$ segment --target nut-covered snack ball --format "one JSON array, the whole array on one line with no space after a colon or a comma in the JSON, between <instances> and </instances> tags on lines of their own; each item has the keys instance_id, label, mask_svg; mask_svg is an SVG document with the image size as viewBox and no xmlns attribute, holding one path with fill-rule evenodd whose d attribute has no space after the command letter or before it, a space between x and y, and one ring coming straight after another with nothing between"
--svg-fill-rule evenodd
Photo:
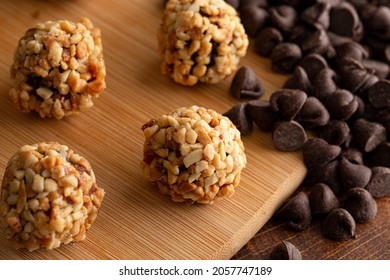
<instances>
[{"instance_id":1,"label":"nut-covered snack ball","mask_svg":"<svg viewBox=\"0 0 390 280\"><path fill-rule=\"evenodd\" d=\"M41 248L48 249L54 249L61 245L83 240L86 236L86 232L96 218L105 193L103 189L97 186L94 173L88 161L84 158L66 146L53 142L44 142L38 144L22 146L12 157L7 164L1 188L0 213L0 220L5 230L6 237L13 240L17 248L26 248L31 251Z\"/></svg>"},{"instance_id":2,"label":"nut-covered snack ball","mask_svg":"<svg viewBox=\"0 0 390 280\"><path fill-rule=\"evenodd\" d=\"M161 192L170 196L174 202L182 202L210 204L219 199L233 195L240 180L242 170L246 164L246 158L240 132L228 118L212 110L196 106L191 106L178 109L157 119L152 119L142 127L145 136L143 161L141 163L145 176L148 180L157 184Z\"/></svg>"},{"instance_id":3,"label":"nut-covered snack ball","mask_svg":"<svg viewBox=\"0 0 390 280\"><path fill-rule=\"evenodd\" d=\"M106 87L105 80L106 73L103 52L100 29L94 27L89 19L83 18L80 23L74 23L66 20L54 21L49 21L37 24L34 28L27 30L25 34L20 40L14 55L14 62L10 69L11 77L16 82L9 92L11 100L21 112L38 112L41 117L53 117L59 119L72 114L76 114L83 110L93 106L92 98L99 96Z\"/></svg>"},{"instance_id":4,"label":"nut-covered snack ball","mask_svg":"<svg viewBox=\"0 0 390 280\"><path fill-rule=\"evenodd\" d=\"M192 86L199 82L212 83L217 83L235 71L241 57L245 56L248 45L248 38L242 25L235 9L222 0L169 0L166 6L158 34L159 51L163 60L162 65L162 72L172 77L175 82L185 85Z\"/></svg>"}]
</instances>

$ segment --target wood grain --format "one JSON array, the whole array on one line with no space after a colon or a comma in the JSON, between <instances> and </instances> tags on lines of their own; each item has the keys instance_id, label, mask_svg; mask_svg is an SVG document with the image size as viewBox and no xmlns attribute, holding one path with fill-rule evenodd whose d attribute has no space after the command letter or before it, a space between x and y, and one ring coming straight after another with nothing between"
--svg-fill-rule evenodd
<instances>
[{"instance_id":1,"label":"wood grain","mask_svg":"<svg viewBox=\"0 0 390 280\"><path fill-rule=\"evenodd\" d=\"M14 250L4 236L0 235L0 259L230 259L266 222L276 209L299 185L305 174L300 152L283 153L274 149L269 134L263 134L256 130L250 135L243 138L248 158L248 166L242 174L242 181L234 197L209 206L175 204L146 182L139 167L142 156L143 135L140 128L148 120L182 106L196 105L212 108L222 113L237 102L227 94L232 77L216 85L201 85L194 87L182 87L160 73L156 42L156 34L162 11L162 1L120 0L71 1L1 0L0 5L0 40L1 44L0 61L0 177L4 172L6 162L21 145L35 143L47 140L57 141L68 146L88 159L94 168L98 183L107 193L98 217L88 234L86 240L77 244L65 246L53 251L38 251L30 253L25 250ZM83 16L88 16L102 31L104 51L107 68L107 89L92 109L79 115L62 120L41 119L35 115L18 113L6 96L10 87L9 70L18 39L37 22L61 19L78 20ZM260 58L250 51L241 63L253 68L263 81L267 96L282 84L285 77L272 73L267 60Z\"/></svg>"}]
</instances>

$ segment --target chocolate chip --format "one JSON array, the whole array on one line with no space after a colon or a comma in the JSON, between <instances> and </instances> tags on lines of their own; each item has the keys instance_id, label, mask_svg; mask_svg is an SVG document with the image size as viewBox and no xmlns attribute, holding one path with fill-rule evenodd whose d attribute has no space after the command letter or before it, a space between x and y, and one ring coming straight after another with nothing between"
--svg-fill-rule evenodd
<instances>
[{"instance_id":1,"label":"chocolate chip","mask_svg":"<svg viewBox=\"0 0 390 280\"><path fill-rule=\"evenodd\" d=\"M332 46L336 48L346 43L352 42L356 42L354 40L348 37L342 36L335 33L331 31L327 30L327 34L329 39Z\"/></svg>"},{"instance_id":2,"label":"chocolate chip","mask_svg":"<svg viewBox=\"0 0 390 280\"><path fill-rule=\"evenodd\" d=\"M339 162L339 160L334 160L324 165L318 166L316 166L308 170L307 179L308 183L315 184L320 182L325 184L329 186L333 191L336 195L340 192L341 185L341 181L338 170Z\"/></svg>"},{"instance_id":3,"label":"chocolate chip","mask_svg":"<svg viewBox=\"0 0 390 280\"><path fill-rule=\"evenodd\" d=\"M291 43L281 43L276 46L273 50L271 54L271 66L274 71L282 74L291 73L296 65L297 65L302 56L301 50L298 45Z\"/></svg>"},{"instance_id":4,"label":"chocolate chip","mask_svg":"<svg viewBox=\"0 0 390 280\"><path fill-rule=\"evenodd\" d=\"M294 70L294 72L292 76L284 83L283 88L290 89L296 89L301 90L307 93L308 93L312 91L312 85L307 75L305 70L300 66L296 66Z\"/></svg>"},{"instance_id":5,"label":"chocolate chip","mask_svg":"<svg viewBox=\"0 0 390 280\"><path fill-rule=\"evenodd\" d=\"M272 109L276 112L278 112L282 115L285 120L292 120L298 113L301 109L307 98L306 93L300 90L284 89L280 89L273 93L270 98L270 105Z\"/></svg>"},{"instance_id":6,"label":"chocolate chip","mask_svg":"<svg viewBox=\"0 0 390 280\"><path fill-rule=\"evenodd\" d=\"M261 83L259 79L253 70L250 67L242 66L236 73L231 84L230 91L233 97L237 99L246 98L260 98L264 94L264 90Z\"/></svg>"},{"instance_id":7,"label":"chocolate chip","mask_svg":"<svg viewBox=\"0 0 390 280\"><path fill-rule=\"evenodd\" d=\"M309 198L312 216L320 217L326 215L335 209L339 207L339 202L336 196L331 188L325 184L319 183L312 187L309 194Z\"/></svg>"},{"instance_id":8,"label":"chocolate chip","mask_svg":"<svg viewBox=\"0 0 390 280\"><path fill-rule=\"evenodd\" d=\"M369 88L368 93L368 99L371 105L376 108L381 108L390 107L390 81L388 80L380 80L371 87Z\"/></svg>"},{"instance_id":9,"label":"chocolate chip","mask_svg":"<svg viewBox=\"0 0 390 280\"><path fill-rule=\"evenodd\" d=\"M372 166L378 166L389 167L390 169L390 143L388 142L383 142L375 149L369 154L367 159L371 167Z\"/></svg>"},{"instance_id":10,"label":"chocolate chip","mask_svg":"<svg viewBox=\"0 0 390 280\"><path fill-rule=\"evenodd\" d=\"M338 89L333 93L323 99L323 103L327 109L331 117L332 118L342 120L348 120L356 111L358 107L358 103L355 96L347 90L342 89Z\"/></svg>"},{"instance_id":11,"label":"chocolate chip","mask_svg":"<svg viewBox=\"0 0 390 280\"><path fill-rule=\"evenodd\" d=\"M331 44L327 34L323 28L321 28L313 32L303 41L301 45L300 44L303 53L315 53L322 54L328 56L328 52L330 53L331 51L330 46L331 48Z\"/></svg>"},{"instance_id":12,"label":"chocolate chip","mask_svg":"<svg viewBox=\"0 0 390 280\"><path fill-rule=\"evenodd\" d=\"M276 125L272 132L272 139L275 147L282 151L294 151L300 149L306 141L307 137L304 128L298 123L294 121L284 121L286 122L281 122Z\"/></svg>"},{"instance_id":13,"label":"chocolate chip","mask_svg":"<svg viewBox=\"0 0 390 280\"><path fill-rule=\"evenodd\" d=\"M337 47L337 54L339 59L350 58L354 59L358 61L362 61L363 59L367 59L369 55L367 50L360 44L356 42L347 42Z\"/></svg>"},{"instance_id":14,"label":"chocolate chip","mask_svg":"<svg viewBox=\"0 0 390 280\"><path fill-rule=\"evenodd\" d=\"M366 120L361 118L355 121L353 127L354 134L355 140L358 145L362 151L366 152L370 152L374 150L377 146L386 140L387 136L386 128L382 125L380 123L372 122Z\"/></svg>"},{"instance_id":15,"label":"chocolate chip","mask_svg":"<svg viewBox=\"0 0 390 280\"><path fill-rule=\"evenodd\" d=\"M390 40L390 8L385 6L379 6L376 10L367 21L366 27L369 32L375 36L383 40Z\"/></svg>"},{"instance_id":16,"label":"chocolate chip","mask_svg":"<svg viewBox=\"0 0 390 280\"><path fill-rule=\"evenodd\" d=\"M362 165L364 164L362 152L358 149L350 147L351 148L344 149L341 154L342 157L346 159L350 162L355 164Z\"/></svg>"},{"instance_id":17,"label":"chocolate chip","mask_svg":"<svg viewBox=\"0 0 390 280\"><path fill-rule=\"evenodd\" d=\"M368 59L366 59L362 61L362 63L370 72L374 74L380 79L384 79L387 77L388 77L390 71L390 67L388 63L382 62L378 60Z\"/></svg>"},{"instance_id":18,"label":"chocolate chip","mask_svg":"<svg viewBox=\"0 0 390 280\"><path fill-rule=\"evenodd\" d=\"M246 32L250 37L254 38L257 34L266 24L269 17L269 13L264 9L258 6L251 5L245 7L241 9L240 15L241 21L244 27Z\"/></svg>"},{"instance_id":19,"label":"chocolate chip","mask_svg":"<svg viewBox=\"0 0 390 280\"><path fill-rule=\"evenodd\" d=\"M314 128L320 126L326 125L328 123L330 116L327 110L323 104L315 97L311 96L307 98L305 103L302 107L300 111L297 115L295 120L306 128Z\"/></svg>"},{"instance_id":20,"label":"chocolate chip","mask_svg":"<svg viewBox=\"0 0 390 280\"><path fill-rule=\"evenodd\" d=\"M270 105L269 101L261 100L253 100L247 103L247 110L249 114L250 117L260 130L268 132L272 131L273 128L276 122L280 118L278 114L270 107Z\"/></svg>"},{"instance_id":21,"label":"chocolate chip","mask_svg":"<svg viewBox=\"0 0 390 280\"><path fill-rule=\"evenodd\" d=\"M270 20L271 25L277 28L281 31L287 33L291 32L291 31L296 24L298 17L297 18L297 13L291 6L287 5L280 5L273 7L269 8Z\"/></svg>"},{"instance_id":22,"label":"chocolate chip","mask_svg":"<svg viewBox=\"0 0 390 280\"><path fill-rule=\"evenodd\" d=\"M283 241L274 247L270 255L269 259L272 260L302 260L302 257L300 252L294 245L287 241Z\"/></svg>"},{"instance_id":23,"label":"chocolate chip","mask_svg":"<svg viewBox=\"0 0 390 280\"><path fill-rule=\"evenodd\" d=\"M320 2L316 4L311 6L310 6L306 9L300 14L300 18L307 23L312 25L317 28L322 28L326 30L329 26L329 15L331 6L329 3L325 2Z\"/></svg>"},{"instance_id":24,"label":"chocolate chip","mask_svg":"<svg viewBox=\"0 0 390 280\"><path fill-rule=\"evenodd\" d=\"M338 77L336 73L331 69L329 68L325 68L318 73L315 78L313 84L314 89L313 90L313 95L319 99L322 100L334 93L337 89L338 87L337 82L338 84Z\"/></svg>"},{"instance_id":25,"label":"chocolate chip","mask_svg":"<svg viewBox=\"0 0 390 280\"><path fill-rule=\"evenodd\" d=\"M281 219L287 220L290 227L295 230L300 231L307 229L310 225L311 221L311 214L309 201L308 196L305 192L301 191L290 199L277 213L278 217L283 218Z\"/></svg>"},{"instance_id":26,"label":"chocolate chip","mask_svg":"<svg viewBox=\"0 0 390 280\"><path fill-rule=\"evenodd\" d=\"M370 193L366 190L362 188L353 188L348 190L345 195L342 201L342 207L350 213L354 219L356 223L364 223L372 219L376 216L377 212L377 205L374 199Z\"/></svg>"},{"instance_id":27,"label":"chocolate chip","mask_svg":"<svg viewBox=\"0 0 390 280\"><path fill-rule=\"evenodd\" d=\"M363 188L367 185L371 178L372 173L370 168L364 165L358 164L353 163L345 158L341 158L339 166L339 172L343 187L346 190L357 187Z\"/></svg>"},{"instance_id":28,"label":"chocolate chip","mask_svg":"<svg viewBox=\"0 0 390 280\"><path fill-rule=\"evenodd\" d=\"M355 59L349 58L345 58L340 61L339 66L339 74L344 88L354 93L360 89L369 77L369 73L362 63Z\"/></svg>"},{"instance_id":29,"label":"chocolate chip","mask_svg":"<svg viewBox=\"0 0 390 280\"><path fill-rule=\"evenodd\" d=\"M356 237L356 223L354 219L351 215L347 210L341 208L337 208L332 211L325 219L322 226L322 232L324 236L337 241L344 241Z\"/></svg>"},{"instance_id":30,"label":"chocolate chip","mask_svg":"<svg viewBox=\"0 0 390 280\"><path fill-rule=\"evenodd\" d=\"M252 6L267 7L268 5L268 4L267 0L239 0L240 4L240 9L242 9L246 7L247 6Z\"/></svg>"},{"instance_id":31,"label":"chocolate chip","mask_svg":"<svg viewBox=\"0 0 390 280\"><path fill-rule=\"evenodd\" d=\"M242 135L249 134L252 130L253 126L253 122L250 118L249 114L246 109L247 104L245 103L240 103L233 106L233 107L223 114L224 116L228 117L241 133Z\"/></svg>"},{"instance_id":32,"label":"chocolate chip","mask_svg":"<svg viewBox=\"0 0 390 280\"><path fill-rule=\"evenodd\" d=\"M311 169L327 164L335 159L339 156L341 152L341 147L334 145L330 145L324 140L320 138L311 138L306 141L302 148L303 154L303 159L305 164L307 168Z\"/></svg>"},{"instance_id":33,"label":"chocolate chip","mask_svg":"<svg viewBox=\"0 0 390 280\"><path fill-rule=\"evenodd\" d=\"M242 0L225 0L225 2L226 2L231 5L231 6L237 10L239 8L240 2Z\"/></svg>"},{"instance_id":34,"label":"chocolate chip","mask_svg":"<svg viewBox=\"0 0 390 280\"><path fill-rule=\"evenodd\" d=\"M318 137L323 139L330 144L335 145L339 145L339 146L346 142L350 132L350 129L348 125L345 121L339 120L331 120L324 126L319 127L317 131L317 135Z\"/></svg>"},{"instance_id":35,"label":"chocolate chip","mask_svg":"<svg viewBox=\"0 0 390 280\"><path fill-rule=\"evenodd\" d=\"M283 42L283 37L279 30L275 28L271 27L266 27L259 32L255 39L254 44L254 51L258 54L265 57L269 57L271 54L274 48L282 42Z\"/></svg>"},{"instance_id":36,"label":"chocolate chip","mask_svg":"<svg viewBox=\"0 0 390 280\"><path fill-rule=\"evenodd\" d=\"M329 29L333 32L339 35L349 37L357 41L361 38L362 32L362 25L356 10L352 5L347 2L343 2L337 6L333 6L330 12L330 24Z\"/></svg>"},{"instance_id":37,"label":"chocolate chip","mask_svg":"<svg viewBox=\"0 0 390 280\"><path fill-rule=\"evenodd\" d=\"M390 195L390 168L378 166L372 168L372 174L370 182L367 185L365 189L375 198L381 198Z\"/></svg>"},{"instance_id":38,"label":"chocolate chip","mask_svg":"<svg viewBox=\"0 0 390 280\"><path fill-rule=\"evenodd\" d=\"M371 120L375 122L377 122L383 125L387 130L388 131L390 131L390 108L385 108L383 109L378 109L371 112ZM368 107L367 105L366 107ZM367 109L366 111L368 111Z\"/></svg>"},{"instance_id":39,"label":"chocolate chip","mask_svg":"<svg viewBox=\"0 0 390 280\"><path fill-rule=\"evenodd\" d=\"M303 57L300 62L299 64L306 72L311 82L314 82L318 74L324 69L328 68L328 65L325 59L321 55L314 53L313 54L309 54Z\"/></svg>"},{"instance_id":40,"label":"chocolate chip","mask_svg":"<svg viewBox=\"0 0 390 280\"><path fill-rule=\"evenodd\" d=\"M383 53L384 59L389 65L390 63L390 46L388 46L384 49Z\"/></svg>"}]
</instances>

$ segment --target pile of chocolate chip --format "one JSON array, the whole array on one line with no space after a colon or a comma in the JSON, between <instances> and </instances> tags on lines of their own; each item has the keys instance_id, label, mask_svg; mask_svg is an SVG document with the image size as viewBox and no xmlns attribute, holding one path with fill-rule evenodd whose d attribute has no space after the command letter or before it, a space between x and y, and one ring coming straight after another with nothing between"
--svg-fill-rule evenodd
<instances>
[{"instance_id":1,"label":"pile of chocolate chip","mask_svg":"<svg viewBox=\"0 0 390 280\"><path fill-rule=\"evenodd\" d=\"M270 58L274 72L292 74L281 89L273 93L268 100L259 100L264 95L260 80L248 66L238 70L231 84L231 93L236 99L249 98L253 99L235 105L225 114L234 122L243 135L251 132L255 123L261 131L271 132L274 145L282 151L302 150L304 162L308 170L306 181L310 186L309 191L301 190L295 195L277 212L278 216L287 220L292 229L301 231L308 228L313 218L322 219L324 236L339 241L355 237L356 223L364 223L374 218L377 212L375 199L390 196L390 143L388 139L390 130L390 0L356 0L351 1L333 0L279 0L275 1L257 0L228 1L240 11L240 16L248 35L254 38L254 49L259 55ZM309 138L306 133L309 129L315 137Z\"/></svg>"}]
</instances>

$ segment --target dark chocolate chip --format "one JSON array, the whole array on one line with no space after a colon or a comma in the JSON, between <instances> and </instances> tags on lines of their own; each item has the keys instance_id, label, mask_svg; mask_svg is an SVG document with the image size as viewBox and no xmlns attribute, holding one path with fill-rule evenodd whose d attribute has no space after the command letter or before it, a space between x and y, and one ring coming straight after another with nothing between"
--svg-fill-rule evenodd
<instances>
[{"instance_id":1,"label":"dark chocolate chip","mask_svg":"<svg viewBox=\"0 0 390 280\"><path fill-rule=\"evenodd\" d=\"M241 9L240 15L241 21L244 27L246 32L250 37L254 38L257 34L266 24L269 17L267 10L258 6L256 6L250 5L252 6L247 6Z\"/></svg>"},{"instance_id":2,"label":"dark chocolate chip","mask_svg":"<svg viewBox=\"0 0 390 280\"><path fill-rule=\"evenodd\" d=\"M325 2L320 2L318 3L313 5L304 10L300 15L301 20L318 28L328 29L329 25L329 15L331 6L329 3Z\"/></svg>"},{"instance_id":3,"label":"dark chocolate chip","mask_svg":"<svg viewBox=\"0 0 390 280\"><path fill-rule=\"evenodd\" d=\"M371 167L372 166L381 166L390 168L390 144L389 142L385 142L381 144L368 155L367 159Z\"/></svg>"},{"instance_id":4,"label":"dark chocolate chip","mask_svg":"<svg viewBox=\"0 0 390 280\"><path fill-rule=\"evenodd\" d=\"M250 67L242 66L236 73L231 84L230 91L233 97L237 99L246 98L251 98L255 99L259 98L264 94L264 90L261 83L259 79L253 70Z\"/></svg>"},{"instance_id":5,"label":"dark chocolate chip","mask_svg":"<svg viewBox=\"0 0 390 280\"><path fill-rule=\"evenodd\" d=\"M312 216L320 217L326 215L336 208L339 208L339 202L336 196L331 188L325 184L319 183L312 187L309 194L309 198Z\"/></svg>"},{"instance_id":6,"label":"dark chocolate chip","mask_svg":"<svg viewBox=\"0 0 390 280\"><path fill-rule=\"evenodd\" d=\"M376 216L377 212L377 205L374 199L370 193L366 190L362 188L353 188L348 190L343 198L342 203L342 207L350 213L354 219L356 223L364 223L372 219Z\"/></svg>"},{"instance_id":7,"label":"dark chocolate chip","mask_svg":"<svg viewBox=\"0 0 390 280\"><path fill-rule=\"evenodd\" d=\"M247 103L247 110L249 114L250 117L260 130L268 132L272 131L273 128L275 124L279 119L279 114L276 113L270 106L270 105L269 101L261 100L253 100Z\"/></svg>"},{"instance_id":8,"label":"dark chocolate chip","mask_svg":"<svg viewBox=\"0 0 390 280\"><path fill-rule=\"evenodd\" d=\"M344 59L340 60L339 67L339 73L343 87L348 90L354 93L359 90L369 77L369 73L362 63L355 59L349 58Z\"/></svg>"},{"instance_id":9,"label":"dark chocolate chip","mask_svg":"<svg viewBox=\"0 0 390 280\"><path fill-rule=\"evenodd\" d=\"M355 40L360 39L362 34L362 25L359 18L358 14L356 10L352 5L347 2L343 2L337 6L333 6L330 12L330 23L329 30L339 35L349 37Z\"/></svg>"},{"instance_id":10,"label":"dark chocolate chip","mask_svg":"<svg viewBox=\"0 0 390 280\"><path fill-rule=\"evenodd\" d=\"M323 99L323 103L327 109L331 117L332 118L342 120L348 120L356 111L358 107L358 103L355 96L351 92L347 90L341 89L335 90L335 92Z\"/></svg>"},{"instance_id":11,"label":"dark chocolate chip","mask_svg":"<svg viewBox=\"0 0 390 280\"><path fill-rule=\"evenodd\" d=\"M328 52L331 52L330 47L331 49L331 44L327 34L323 28L321 28L313 32L303 41L301 45L300 44L303 53L316 53L328 56Z\"/></svg>"},{"instance_id":12,"label":"dark chocolate chip","mask_svg":"<svg viewBox=\"0 0 390 280\"><path fill-rule=\"evenodd\" d=\"M356 223L354 219L350 213L346 210L341 208L337 208L332 211L325 219L322 226L322 232L324 236L337 241L344 241L356 237Z\"/></svg>"},{"instance_id":13,"label":"dark chocolate chip","mask_svg":"<svg viewBox=\"0 0 390 280\"><path fill-rule=\"evenodd\" d=\"M239 0L240 4L240 9L242 9L246 7L247 6L255 6L264 7L264 8L268 6L268 4L267 0Z\"/></svg>"},{"instance_id":14,"label":"dark chocolate chip","mask_svg":"<svg viewBox=\"0 0 390 280\"><path fill-rule=\"evenodd\" d=\"M288 33L293 29L296 24L298 18L297 13L291 6L287 5L280 5L273 7L269 8L270 20L271 25L277 28L283 32Z\"/></svg>"},{"instance_id":15,"label":"dark chocolate chip","mask_svg":"<svg viewBox=\"0 0 390 280\"><path fill-rule=\"evenodd\" d=\"M302 56L302 52L298 45L291 43L281 43L276 46L273 50L271 54L271 66L274 71L278 73L286 74L287 73L291 73L300 60Z\"/></svg>"},{"instance_id":16,"label":"dark chocolate chip","mask_svg":"<svg viewBox=\"0 0 390 280\"><path fill-rule=\"evenodd\" d=\"M321 183L323 183L329 186L333 191L336 195L340 192L341 185L341 181L338 170L339 162L339 160L335 160L321 166L313 167L314 168L308 170L307 179L308 182L312 184Z\"/></svg>"},{"instance_id":17,"label":"dark chocolate chip","mask_svg":"<svg viewBox=\"0 0 390 280\"><path fill-rule=\"evenodd\" d=\"M369 152L373 151L376 147L387 139L387 135L386 128L382 125L380 123L372 122L366 120L361 118L355 121L353 127L354 139L362 151Z\"/></svg>"},{"instance_id":18,"label":"dark chocolate chip","mask_svg":"<svg viewBox=\"0 0 390 280\"><path fill-rule=\"evenodd\" d=\"M307 75L305 70L300 66L296 66L294 70L294 72L292 76L284 83L283 88L290 89L296 89L301 90L309 94L312 90L312 85Z\"/></svg>"},{"instance_id":19,"label":"dark chocolate chip","mask_svg":"<svg viewBox=\"0 0 390 280\"><path fill-rule=\"evenodd\" d=\"M300 231L307 229L310 225L311 221L311 216L310 205L308 196L305 192L301 191L284 204L281 209L277 212L277 216L285 220L287 220L290 227L295 230Z\"/></svg>"},{"instance_id":20,"label":"dark chocolate chip","mask_svg":"<svg viewBox=\"0 0 390 280\"><path fill-rule=\"evenodd\" d=\"M225 2L226 2L230 5L237 10L239 8L240 2L242 0L225 0Z\"/></svg>"},{"instance_id":21,"label":"dark chocolate chip","mask_svg":"<svg viewBox=\"0 0 390 280\"><path fill-rule=\"evenodd\" d=\"M387 108L374 110L371 113L370 120L377 122L381 124L385 127L388 132L390 132L390 107ZM366 107L368 107L367 105ZM368 111L367 109L366 111Z\"/></svg>"},{"instance_id":22,"label":"dark chocolate chip","mask_svg":"<svg viewBox=\"0 0 390 280\"><path fill-rule=\"evenodd\" d=\"M325 59L321 55L314 53L313 54L309 54L302 58L299 64L306 72L311 82L314 82L318 74L324 69L328 68L328 65Z\"/></svg>"},{"instance_id":23,"label":"dark chocolate chip","mask_svg":"<svg viewBox=\"0 0 390 280\"><path fill-rule=\"evenodd\" d=\"M307 97L306 93L300 90L286 89L280 89L273 93L270 98L270 105L273 110L281 114L285 120L292 120L298 113L301 109L303 105L306 101Z\"/></svg>"},{"instance_id":24,"label":"dark chocolate chip","mask_svg":"<svg viewBox=\"0 0 390 280\"><path fill-rule=\"evenodd\" d=\"M300 252L294 245L287 241L283 241L274 247L270 255L269 259L272 260L302 260L302 257Z\"/></svg>"},{"instance_id":25,"label":"dark chocolate chip","mask_svg":"<svg viewBox=\"0 0 390 280\"><path fill-rule=\"evenodd\" d=\"M371 105L376 108L383 108L390 107L390 81L388 80L381 80L379 81L369 88L368 93L368 99Z\"/></svg>"},{"instance_id":26,"label":"dark chocolate chip","mask_svg":"<svg viewBox=\"0 0 390 280\"><path fill-rule=\"evenodd\" d=\"M339 59L350 58L354 59L358 61L362 61L363 59L367 59L369 55L367 50L360 44L356 42L352 41L353 42L348 42L341 45L337 47L337 54Z\"/></svg>"},{"instance_id":27,"label":"dark chocolate chip","mask_svg":"<svg viewBox=\"0 0 390 280\"><path fill-rule=\"evenodd\" d=\"M253 123L246 109L247 104L245 103L240 103L233 106L233 107L223 114L224 116L228 117L241 133L243 135L248 134L252 131L253 125Z\"/></svg>"},{"instance_id":28,"label":"dark chocolate chip","mask_svg":"<svg viewBox=\"0 0 390 280\"><path fill-rule=\"evenodd\" d=\"M374 74L380 79L384 79L387 77L388 77L390 71L390 67L388 63L377 60L370 59L366 59L362 61L362 63L370 72Z\"/></svg>"},{"instance_id":29,"label":"dark chocolate chip","mask_svg":"<svg viewBox=\"0 0 390 280\"><path fill-rule=\"evenodd\" d=\"M318 137L323 139L330 144L335 145L341 145L345 143L349 135L350 131L350 129L348 125L345 121L339 120L331 120L324 126L322 126L317 129L317 135Z\"/></svg>"},{"instance_id":30,"label":"dark chocolate chip","mask_svg":"<svg viewBox=\"0 0 390 280\"><path fill-rule=\"evenodd\" d=\"M366 189L374 198L381 198L390 195L390 168L378 166L372 168L372 174L370 182L367 184Z\"/></svg>"},{"instance_id":31,"label":"dark chocolate chip","mask_svg":"<svg viewBox=\"0 0 390 280\"><path fill-rule=\"evenodd\" d=\"M384 59L389 65L390 63L390 46L388 46L384 49L383 53Z\"/></svg>"},{"instance_id":32,"label":"dark chocolate chip","mask_svg":"<svg viewBox=\"0 0 390 280\"><path fill-rule=\"evenodd\" d=\"M276 46L283 42L283 37L279 30L275 28L271 27L266 27L259 32L255 39L254 44L254 51L258 54L265 57L269 57Z\"/></svg>"},{"instance_id":33,"label":"dark chocolate chip","mask_svg":"<svg viewBox=\"0 0 390 280\"><path fill-rule=\"evenodd\" d=\"M287 122L281 122L276 125L272 132L272 137L275 147L282 151L294 151L300 149L306 141L307 137L306 133L303 127L298 123L294 121L289 121Z\"/></svg>"},{"instance_id":34,"label":"dark chocolate chip","mask_svg":"<svg viewBox=\"0 0 390 280\"><path fill-rule=\"evenodd\" d=\"M328 36L329 39L332 46L336 48L346 43L352 42L356 42L354 40L349 37L342 36L328 30L327 32Z\"/></svg>"},{"instance_id":35,"label":"dark chocolate chip","mask_svg":"<svg viewBox=\"0 0 390 280\"><path fill-rule=\"evenodd\" d=\"M364 165L352 163L347 158L341 158L339 166L339 172L343 187L346 190L357 187L363 188L367 185L371 178L372 173L370 168Z\"/></svg>"},{"instance_id":36,"label":"dark chocolate chip","mask_svg":"<svg viewBox=\"0 0 390 280\"><path fill-rule=\"evenodd\" d=\"M334 93L337 90L338 86L338 77L336 73L331 69L330 68L326 68L322 70L316 75L316 77L313 83L313 95L319 99L322 100Z\"/></svg>"},{"instance_id":37,"label":"dark chocolate chip","mask_svg":"<svg viewBox=\"0 0 390 280\"><path fill-rule=\"evenodd\" d=\"M351 148L344 149L341 154L342 157L346 159L350 162L356 164L363 165L364 163L363 156L362 152L358 149L350 147Z\"/></svg>"},{"instance_id":38,"label":"dark chocolate chip","mask_svg":"<svg viewBox=\"0 0 390 280\"><path fill-rule=\"evenodd\" d=\"M369 33L383 40L390 40L390 8L385 6L378 6L378 7L366 23L366 27Z\"/></svg>"},{"instance_id":39,"label":"dark chocolate chip","mask_svg":"<svg viewBox=\"0 0 390 280\"><path fill-rule=\"evenodd\" d=\"M320 138L312 138L307 140L302 149L303 153L303 159L305 164L307 168L312 169L322 165L324 165L334 160L339 156L341 152L341 148L338 146L329 144L324 140Z\"/></svg>"},{"instance_id":40,"label":"dark chocolate chip","mask_svg":"<svg viewBox=\"0 0 390 280\"><path fill-rule=\"evenodd\" d=\"M326 125L328 122L330 117L329 113L323 104L316 97L310 96L312 97L308 97L305 103L302 107L300 111L297 115L295 120L306 128L314 128L320 126Z\"/></svg>"}]
</instances>

